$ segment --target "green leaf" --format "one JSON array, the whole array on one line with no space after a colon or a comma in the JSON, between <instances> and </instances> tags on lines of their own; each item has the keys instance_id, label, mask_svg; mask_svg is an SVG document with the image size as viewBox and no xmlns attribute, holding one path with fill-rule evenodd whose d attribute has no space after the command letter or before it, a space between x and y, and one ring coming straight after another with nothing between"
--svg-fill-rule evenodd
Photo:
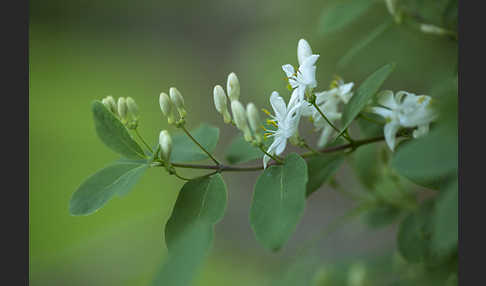
<instances>
[{"instance_id":1,"label":"green leaf","mask_svg":"<svg viewBox=\"0 0 486 286\"><path fill-rule=\"evenodd\" d=\"M384 121L382 117L376 114L371 113L367 113L363 114L364 112L362 114L371 120L374 120L378 122L372 122L367 120L360 116L358 116L355 120L357 123L359 127L360 132L362 137L368 138L382 136L384 135L384 126L386 122Z\"/></svg>"},{"instance_id":2,"label":"green leaf","mask_svg":"<svg viewBox=\"0 0 486 286\"><path fill-rule=\"evenodd\" d=\"M198 161L203 160L208 158L207 154L202 151L186 134L181 132L176 134L172 137L173 147L171 157L171 161L176 162L183 162ZM207 150L211 153L215 148L219 138L219 129L204 123L202 123L197 129L190 131L191 135Z\"/></svg>"},{"instance_id":3,"label":"green leaf","mask_svg":"<svg viewBox=\"0 0 486 286\"><path fill-rule=\"evenodd\" d=\"M352 165L359 179L365 187L369 189L373 189L378 180L381 178L381 168L383 164L380 160L379 146L375 144L370 144L359 147L356 151L352 159Z\"/></svg>"},{"instance_id":4,"label":"green leaf","mask_svg":"<svg viewBox=\"0 0 486 286\"><path fill-rule=\"evenodd\" d=\"M438 189L451 178L457 175L458 144L457 139L457 129L455 132L445 125L432 131L426 136L421 138L410 140L399 145L392 159L392 167L400 174L417 184L433 189Z\"/></svg>"},{"instance_id":5,"label":"green leaf","mask_svg":"<svg viewBox=\"0 0 486 286\"><path fill-rule=\"evenodd\" d=\"M230 164L236 164L243 163L257 159L262 158L263 154L261 150L257 147L253 146L252 144L245 141L243 136L239 136L234 138L227 149L225 156L227 160Z\"/></svg>"},{"instance_id":6,"label":"green leaf","mask_svg":"<svg viewBox=\"0 0 486 286\"><path fill-rule=\"evenodd\" d=\"M250 223L258 241L267 248L273 251L279 250L288 239L294 230L302 215L305 207L305 202L306 186L308 179L307 166L305 160L295 153L291 153L286 157L283 165L273 165L267 168L258 178L255 186L250 213Z\"/></svg>"},{"instance_id":7,"label":"green leaf","mask_svg":"<svg viewBox=\"0 0 486 286\"><path fill-rule=\"evenodd\" d=\"M223 217L227 201L227 192L225 184L220 174L216 174L209 177L205 177L189 181L181 189L171 215L165 227L165 236L167 247L171 250L174 242L187 228L197 222L201 222L207 225L210 232L212 232L213 225L219 221Z\"/></svg>"},{"instance_id":8,"label":"green leaf","mask_svg":"<svg viewBox=\"0 0 486 286\"><path fill-rule=\"evenodd\" d=\"M389 20L383 23L370 32L370 33L358 42L339 60L337 64L337 68L341 69L347 66L358 53L364 48L386 31L393 23L390 17Z\"/></svg>"},{"instance_id":9,"label":"green leaf","mask_svg":"<svg viewBox=\"0 0 486 286\"><path fill-rule=\"evenodd\" d=\"M379 69L372 74L359 86L354 95L344 109L343 116L343 127L341 133L345 131L359 113L363 110L370 100L372 100L376 93L377 93L384 82L395 68L395 64L391 63L384 66Z\"/></svg>"},{"instance_id":10,"label":"green leaf","mask_svg":"<svg viewBox=\"0 0 486 286\"><path fill-rule=\"evenodd\" d=\"M401 213L400 209L396 207L388 205L383 205L372 209L363 215L363 219L366 224L371 228L380 228L388 225L396 221Z\"/></svg>"},{"instance_id":11,"label":"green leaf","mask_svg":"<svg viewBox=\"0 0 486 286\"><path fill-rule=\"evenodd\" d=\"M323 35L336 31L342 28L351 23L358 18L368 10L372 5L374 1L366 0L351 0L347 1L340 1L334 5L324 11L320 19L319 30L320 34Z\"/></svg>"},{"instance_id":12,"label":"green leaf","mask_svg":"<svg viewBox=\"0 0 486 286\"><path fill-rule=\"evenodd\" d=\"M212 229L206 222L200 221L186 227L178 238L174 241L170 250L168 258L163 263L161 268L158 272L152 284L154 286L170 285L171 286L182 286L191 285L191 283L204 262L211 244L213 234Z\"/></svg>"},{"instance_id":13,"label":"green leaf","mask_svg":"<svg viewBox=\"0 0 486 286\"><path fill-rule=\"evenodd\" d=\"M403 258L412 263L420 262L426 259L429 254L430 238L431 235L430 230L430 217L433 207L433 200L429 200L422 204L417 212L412 213L408 216L400 223L399 227L397 241L398 239L398 249Z\"/></svg>"},{"instance_id":14,"label":"green leaf","mask_svg":"<svg viewBox=\"0 0 486 286\"><path fill-rule=\"evenodd\" d=\"M121 155L127 158L136 159L145 158L145 153L138 143L130 136L126 128L114 114L110 111L99 101L94 101L92 105L92 110L94 118L96 133L103 143L111 149Z\"/></svg>"},{"instance_id":15,"label":"green leaf","mask_svg":"<svg viewBox=\"0 0 486 286\"><path fill-rule=\"evenodd\" d=\"M434 232L432 238L432 245L437 253L441 253L448 254L457 249L458 237L458 181L456 180L450 184L439 196L436 203L434 213Z\"/></svg>"},{"instance_id":16,"label":"green leaf","mask_svg":"<svg viewBox=\"0 0 486 286\"><path fill-rule=\"evenodd\" d=\"M457 177L458 163L458 131L457 108L458 104L457 87L457 80L453 79L446 79L437 87L431 90L438 107L440 116L435 125L431 125L431 129L430 133L421 138L406 141L398 145L392 159L392 167L401 175L415 183L426 187L439 190Z\"/></svg>"},{"instance_id":17,"label":"green leaf","mask_svg":"<svg viewBox=\"0 0 486 286\"><path fill-rule=\"evenodd\" d=\"M307 161L308 176L309 180L307 186L306 196L308 196L314 192L328 180L332 177L339 167L344 160L346 154L342 153L337 153L333 154L325 154L312 157Z\"/></svg>"},{"instance_id":18,"label":"green leaf","mask_svg":"<svg viewBox=\"0 0 486 286\"><path fill-rule=\"evenodd\" d=\"M104 205L115 195L123 195L130 191L137 182L148 167L147 163L141 163L137 161L118 161L104 168L87 178L72 195L69 206L70 215L88 215L98 210Z\"/></svg>"}]
</instances>

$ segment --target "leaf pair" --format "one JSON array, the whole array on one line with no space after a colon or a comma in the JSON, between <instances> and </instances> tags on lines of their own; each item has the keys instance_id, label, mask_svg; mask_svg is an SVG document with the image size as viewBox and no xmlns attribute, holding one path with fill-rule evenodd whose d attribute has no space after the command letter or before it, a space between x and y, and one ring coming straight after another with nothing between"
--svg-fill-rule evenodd
<instances>
[{"instance_id":1,"label":"leaf pair","mask_svg":"<svg viewBox=\"0 0 486 286\"><path fill-rule=\"evenodd\" d=\"M96 211L106 204L113 196L127 194L139 180L148 167L149 162L143 150L137 142L133 140L126 128L114 114L110 111L99 101L95 101L92 105L92 110L94 118L96 132L101 140L111 149L126 158L118 161L106 167L89 177L80 185L71 198L69 205L69 210L72 215L87 215Z\"/></svg>"},{"instance_id":2,"label":"leaf pair","mask_svg":"<svg viewBox=\"0 0 486 286\"><path fill-rule=\"evenodd\" d=\"M105 145L117 153L123 156L124 158L106 167L89 177L80 185L71 198L69 208L71 215L87 215L96 211L105 205L113 196L126 194L130 191L149 167L150 161L140 145L131 137L127 129L118 118L99 101L95 101L92 105L92 109L96 132L98 136ZM206 159L207 155L192 141L185 134L181 133L173 136L173 143L172 160L180 162L186 162ZM215 147L218 141L219 135L219 129L202 123L192 134L200 144L208 150L212 151Z\"/></svg>"}]
</instances>

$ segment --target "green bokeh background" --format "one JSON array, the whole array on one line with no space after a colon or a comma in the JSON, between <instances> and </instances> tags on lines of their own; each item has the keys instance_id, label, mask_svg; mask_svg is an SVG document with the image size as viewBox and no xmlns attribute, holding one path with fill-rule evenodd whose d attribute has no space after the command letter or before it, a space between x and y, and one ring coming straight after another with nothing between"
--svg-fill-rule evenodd
<instances>
[{"instance_id":1,"label":"green bokeh background","mask_svg":"<svg viewBox=\"0 0 486 286\"><path fill-rule=\"evenodd\" d=\"M322 36L318 32L319 17L334 1L256 1L78 1L30 1L29 63L30 67L29 125L30 176L30 237L29 241L31 285L148 285L166 253L163 237L163 229L182 183L158 169L150 169L128 196L113 199L101 210L91 216L75 217L68 214L68 202L73 192L86 177L119 157L105 147L95 134L90 107L92 101L110 94L115 97L130 96L136 100L142 113L140 132L155 144L160 129L169 128L158 107L158 94L175 85L184 95L188 111L188 126L193 129L202 120L221 127L221 137L216 154L222 157L224 148L237 132L223 124L212 103L212 88L216 83L225 86L227 73L235 72L241 81L241 100L269 108L268 99L272 90L286 93L281 65L288 63L297 64L296 47L298 39L306 38L316 53L320 54L317 71L318 86L325 89L335 73L347 80L359 83L377 68L388 62L396 62L398 67L383 87L395 90L405 89L425 95L446 77L454 74L454 61L457 57L457 43L446 39L418 33L405 27L395 26L360 52L348 68L337 70L336 64L346 51L374 27L390 17L381 1L356 22L337 33ZM247 221L250 195L256 174L238 176L225 174L231 199L227 215L217 230L214 249L198 280L199 285L261 285L280 269L291 251L280 254L269 254L255 242ZM299 228L299 238L289 241L289 248L294 249L327 223L334 216L350 206L350 202L334 194L315 195ZM394 241L394 229L372 236L392 249ZM344 167L338 175L345 179L353 175ZM322 248L333 247L343 242L333 242ZM320 192L333 192L324 187ZM337 252L328 257L340 257ZM369 253L364 250L358 255Z\"/></svg>"}]
</instances>

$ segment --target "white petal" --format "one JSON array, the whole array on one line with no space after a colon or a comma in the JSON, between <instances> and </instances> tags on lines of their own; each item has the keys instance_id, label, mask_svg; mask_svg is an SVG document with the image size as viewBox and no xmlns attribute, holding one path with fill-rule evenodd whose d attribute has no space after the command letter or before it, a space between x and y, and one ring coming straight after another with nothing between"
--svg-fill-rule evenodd
<instances>
[{"instance_id":1,"label":"white petal","mask_svg":"<svg viewBox=\"0 0 486 286\"><path fill-rule=\"evenodd\" d=\"M351 83L344 84L339 87L339 91L341 94L345 94L350 92L354 85L354 83L353 82L349 82Z\"/></svg>"},{"instance_id":2,"label":"white petal","mask_svg":"<svg viewBox=\"0 0 486 286\"><path fill-rule=\"evenodd\" d=\"M287 109L291 109L294 106L303 102L304 100L305 92L305 88L301 86L297 87L299 88L294 89L291 96L288 104Z\"/></svg>"},{"instance_id":3,"label":"white petal","mask_svg":"<svg viewBox=\"0 0 486 286\"><path fill-rule=\"evenodd\" d=\"M342 113L336 112L329 112L325 113L326 117L331 121L340 120L342 117Z\"/></svg>"},{"instance_id":4,"label":"white petal","mask_svg":"<svg viewBox=\"0 0 486 286\"><path fill-rule=\"evenodd\" d=\"M395 102L398 104L405 103L405 101L409 102L411 101L415 102L417 98L417 97L415 94L404 91L398 91L395 95Z\"/></svg>"},{"instance_id":5,"label":"white petal","mask_svg":"<svg viewBox=\"0 0 486 286\"><path fill-rule=\"evenodd\" d=\"M304 84L309 86L313 88L317 86L316 77L316 67L314 64L317 59L318 59L319 55L312 55L305 59L304 64L299 67L299 71L298 75L297 75Z\"/></svg>"},{"instance_id":6,"label":"white petal","mask_svg":"<svg viewBox=\"0 0 486 286\"><path fill-rule=\"evenodd\" d=\"M319 57L319 55L315 54L308 56L303 62L300 66L303 67L307 67L314 66Z\"/></svg>"},{"instance_id":7,"label":"white petal","mask_svg":"<svg viewBox=\"0 0 486 286\"><path fill-rule=\"evenodd\" d=\"M308 117L313 116L314 112L316 111L315 107L310 104L311 103L304 102L301 106L301 112L302 116Z\"/></svg>"},{"instance_id":8,"label":"white petal","mask_svg":"<svg viewBox=\"0 0 486 286\"><path fill-rule=\"evenodd\" d=\"M367 111L377 114L381 116L386 119L390 119L394 116L393 115L394 112L388 109L380 107L370 107L372 108L367 108Z\"/></svg>"},{"instance_id":9,"label":"white petal","mask_svg":"<svg viewBox=\"0 0 486 286\"><path fill-rule=\"evenodd\" d=\"M316 104L319 105L320 105L325 101L332 95L332 91L321 91L323 92L319 92L315 93L316 99Z\"/></svg>"},{"instance_id":10,"label":"white petal","mask_svg":"<svg viewBox=\"0 0 486 286\"><path fill-rule=\"evenodd\" d=\"M398 107L398 105L396 104L393 92L389 90L387 90L380 92L377 96L378 100L377 98L378 103L382 105L391 109L394 109Z\"/></svg>"},{"instance_id":11,"label":"white petal","mask_svg":"<svg viewBox=\"0 0 486 286\"><path fill-rule=\"evenodd\" d=\"M404 112L401 112L399 116L400 122L401 125L407 127L411 127L429 124L431 122L437 119L438 115L437 111L429 106L424 104L420 104L418 101L414 104L408 104L403 107Z\"/></svg>"},{"instance_id":12,"label":"white petal","mask_svg":"<svg viewBox=\"0 0 486 286\"><path fill-rule=\"evenodd\" d=\"M286 113L286 105L284 99L280 96L279 96L278 92L275 91L271 93L270 102L275 113L277 120L280 120L285 117Z\"/></svg>"},{"instance_id":13,"label":"white petal","mask_svg":"<svg viewBox=\"0 0 486 286\"><path fill-rule=\"evenodd\" d=\"M347 92L349 93L342 94L341 98L345 105L346 104L347 104L353 95L353 92Z\"/></svg>"},{"instance_id":14,"label":"white petal","mask_svg":"<svg viewBox=\"0 0 486 286\"><path fill-rule=\"evenodd\" d=\"M287 64L282 66L283 71L286 73L287 77L291 77L295 75L295 70L293 66L289 64Z\"/></svg>"},{"instance_id":15,"label":"white petal","mask_svg":"<svg viewBox=\"0 0 486 286\"><path fill-rule=\"evenodd\" d=\"M310 46L308 42L304 39L300 39L298 43L297 53L299 65L303 65L302 64L306 58L312 55L312 51Z\"/></svg>"},{"instance_id":16,"label":"white petal","mask_svg":"<svg viewBox=\"0 0 486 286\"><path fill-rule=\"evenodd\" d=\"M276 137L274 142L277 142L275 153L276 155L280 155L285 149L286 147L287 139L282 137Z\"/></svg>"},{"instance_id":17,"label":"white petal","mask_svg":"<svg viewBox=\"0 0 486 286\"><path fill-rule=\"evenodd\" d=\"M386 142L391 150L393 151L395 147L396 141L396 134L401 126L396 123L397 122L391 122L384 125L384 134Z\"/></svg>"},{"instance_id":18,"label":"white petal","mask_svg":"<svg viewBox=\"0 0 486 286\"><path fill-rule=\"evenodd\" d=\"M267 150L266 152L269 154L273 155L275 154L275 150L278 143L277 140L277 138L274 138L274 140ZM266 168L268 161L271 159L270 156L269 156L265 154L263 158L264 169L265 168Z\"/></svg>"},{"instance_id":19,"label":"white petal","mask_svg":"<svg viewBox=\"0 0 486 286\"><path fill-rule=\"evenodd\" d=\"M267 155L264 155L263 160L263 164L265 170L266 168L268 163L271 158Z\"/></svg>"},{"instance_id":20,"label":"white petal","mask_svg":"<svg viewBox=\"0 0 486 286\"><path fill-rule=\"evenodd\" d=\"M423 136L427 134L429 130L429 125L427 124L425 125L419 125L417 129L413 131L413 136L414 138L418 138Z\"/></svg>"},{"instance_id":21,"label":"white petal","mask_svg":"<svg viewBox=\"0 0 486 286\"><path fill-rule=\"evenodd\" d=\"M332 134L334 130L333 129L331 126L327 125L323 130L317 144L318 147L321 148L325 147L328 144Z\"/></svg>"}]
</instances>

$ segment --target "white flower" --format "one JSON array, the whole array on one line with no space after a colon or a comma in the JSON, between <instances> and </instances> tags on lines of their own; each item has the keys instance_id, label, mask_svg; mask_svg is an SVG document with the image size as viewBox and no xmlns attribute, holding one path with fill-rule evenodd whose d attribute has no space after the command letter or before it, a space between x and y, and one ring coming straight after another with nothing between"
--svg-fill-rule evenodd
<instances>
[{"instance_id":1,"label":"white flower","mask_svg":"<svg viewBox=\"0 0 486 286\"><path fill-rule=\"evenodd\" d=\"M384 133L386 141L391 150L394 150L396 143L396 134L401 127L411 128L418 127L413 133L413 137L416 138L423 136L428 133L430 122L434 121L438 116L437 112L430 106L431 98L430 96L422 95L417 96L417 95L403 91L400 91L395 94L391 91L384 91L378 95L378 103L384 107L375 106L368 109L368 110L385 118L386 122L384 129Z\"/></svg>"},{"instance_id":2,"label":"white flower","mask_svg":"<svg viewBox=\"0 0 486 286\"><path fill-rule=\"evenodd\" d=\"M346 105L354 93L350 91L354 85L353 82L344 84L343 80L339 80L336 87L330 90L317 93L315 93L316 97L316 103L327 118L333 124L342 117L342 113L338 111L339 103L342 102ZM317 130L323 130L317 144L320 149L328 143L331 136L334 132L334 128L329 124L312 105L309 113L309 108L303 110L304 116L312 116L312 120Z\"/></svg>"},{"instance_id":3,"label":"white flower","mask_svg":"<svg viewBox=\"0 0 486 286\"><path fill-rule=\"evenodd\" d=\"M274 111L275 115L270 115L272 119L270 122L277 127L277 130L267 130L266 136L275 137L272 143L266 152L272 155L280 155L286 148L287 139L293 136L298 130L298 126L302 111L301 107L302 103L298 98L297 90L295 89L287 106L286 105L284 99L275 91L271 93L270 102ZM270 158L267 154L263 158L264 169L265 169Z\"/></svg>"},{"instance_id":4,"label":"white flower","mask_svg":"<svg viewBox=\"0 0 486 286\"><path fill-rule=\"evenodd\" d=\"M316 68L315 64L320 55L312 54L312 51L307 41L303 39L300 39L298 45L298 49L297 53L298 55L299 67L297 71L295 69L292 65L288 64L282 66L283 71L285 72L288 78L290 86L294 89L298 90L299 97L303 99L307 89L311 89L317 86L316 78L315 74L316 72Z\"/></svg>"}]
</instances>

